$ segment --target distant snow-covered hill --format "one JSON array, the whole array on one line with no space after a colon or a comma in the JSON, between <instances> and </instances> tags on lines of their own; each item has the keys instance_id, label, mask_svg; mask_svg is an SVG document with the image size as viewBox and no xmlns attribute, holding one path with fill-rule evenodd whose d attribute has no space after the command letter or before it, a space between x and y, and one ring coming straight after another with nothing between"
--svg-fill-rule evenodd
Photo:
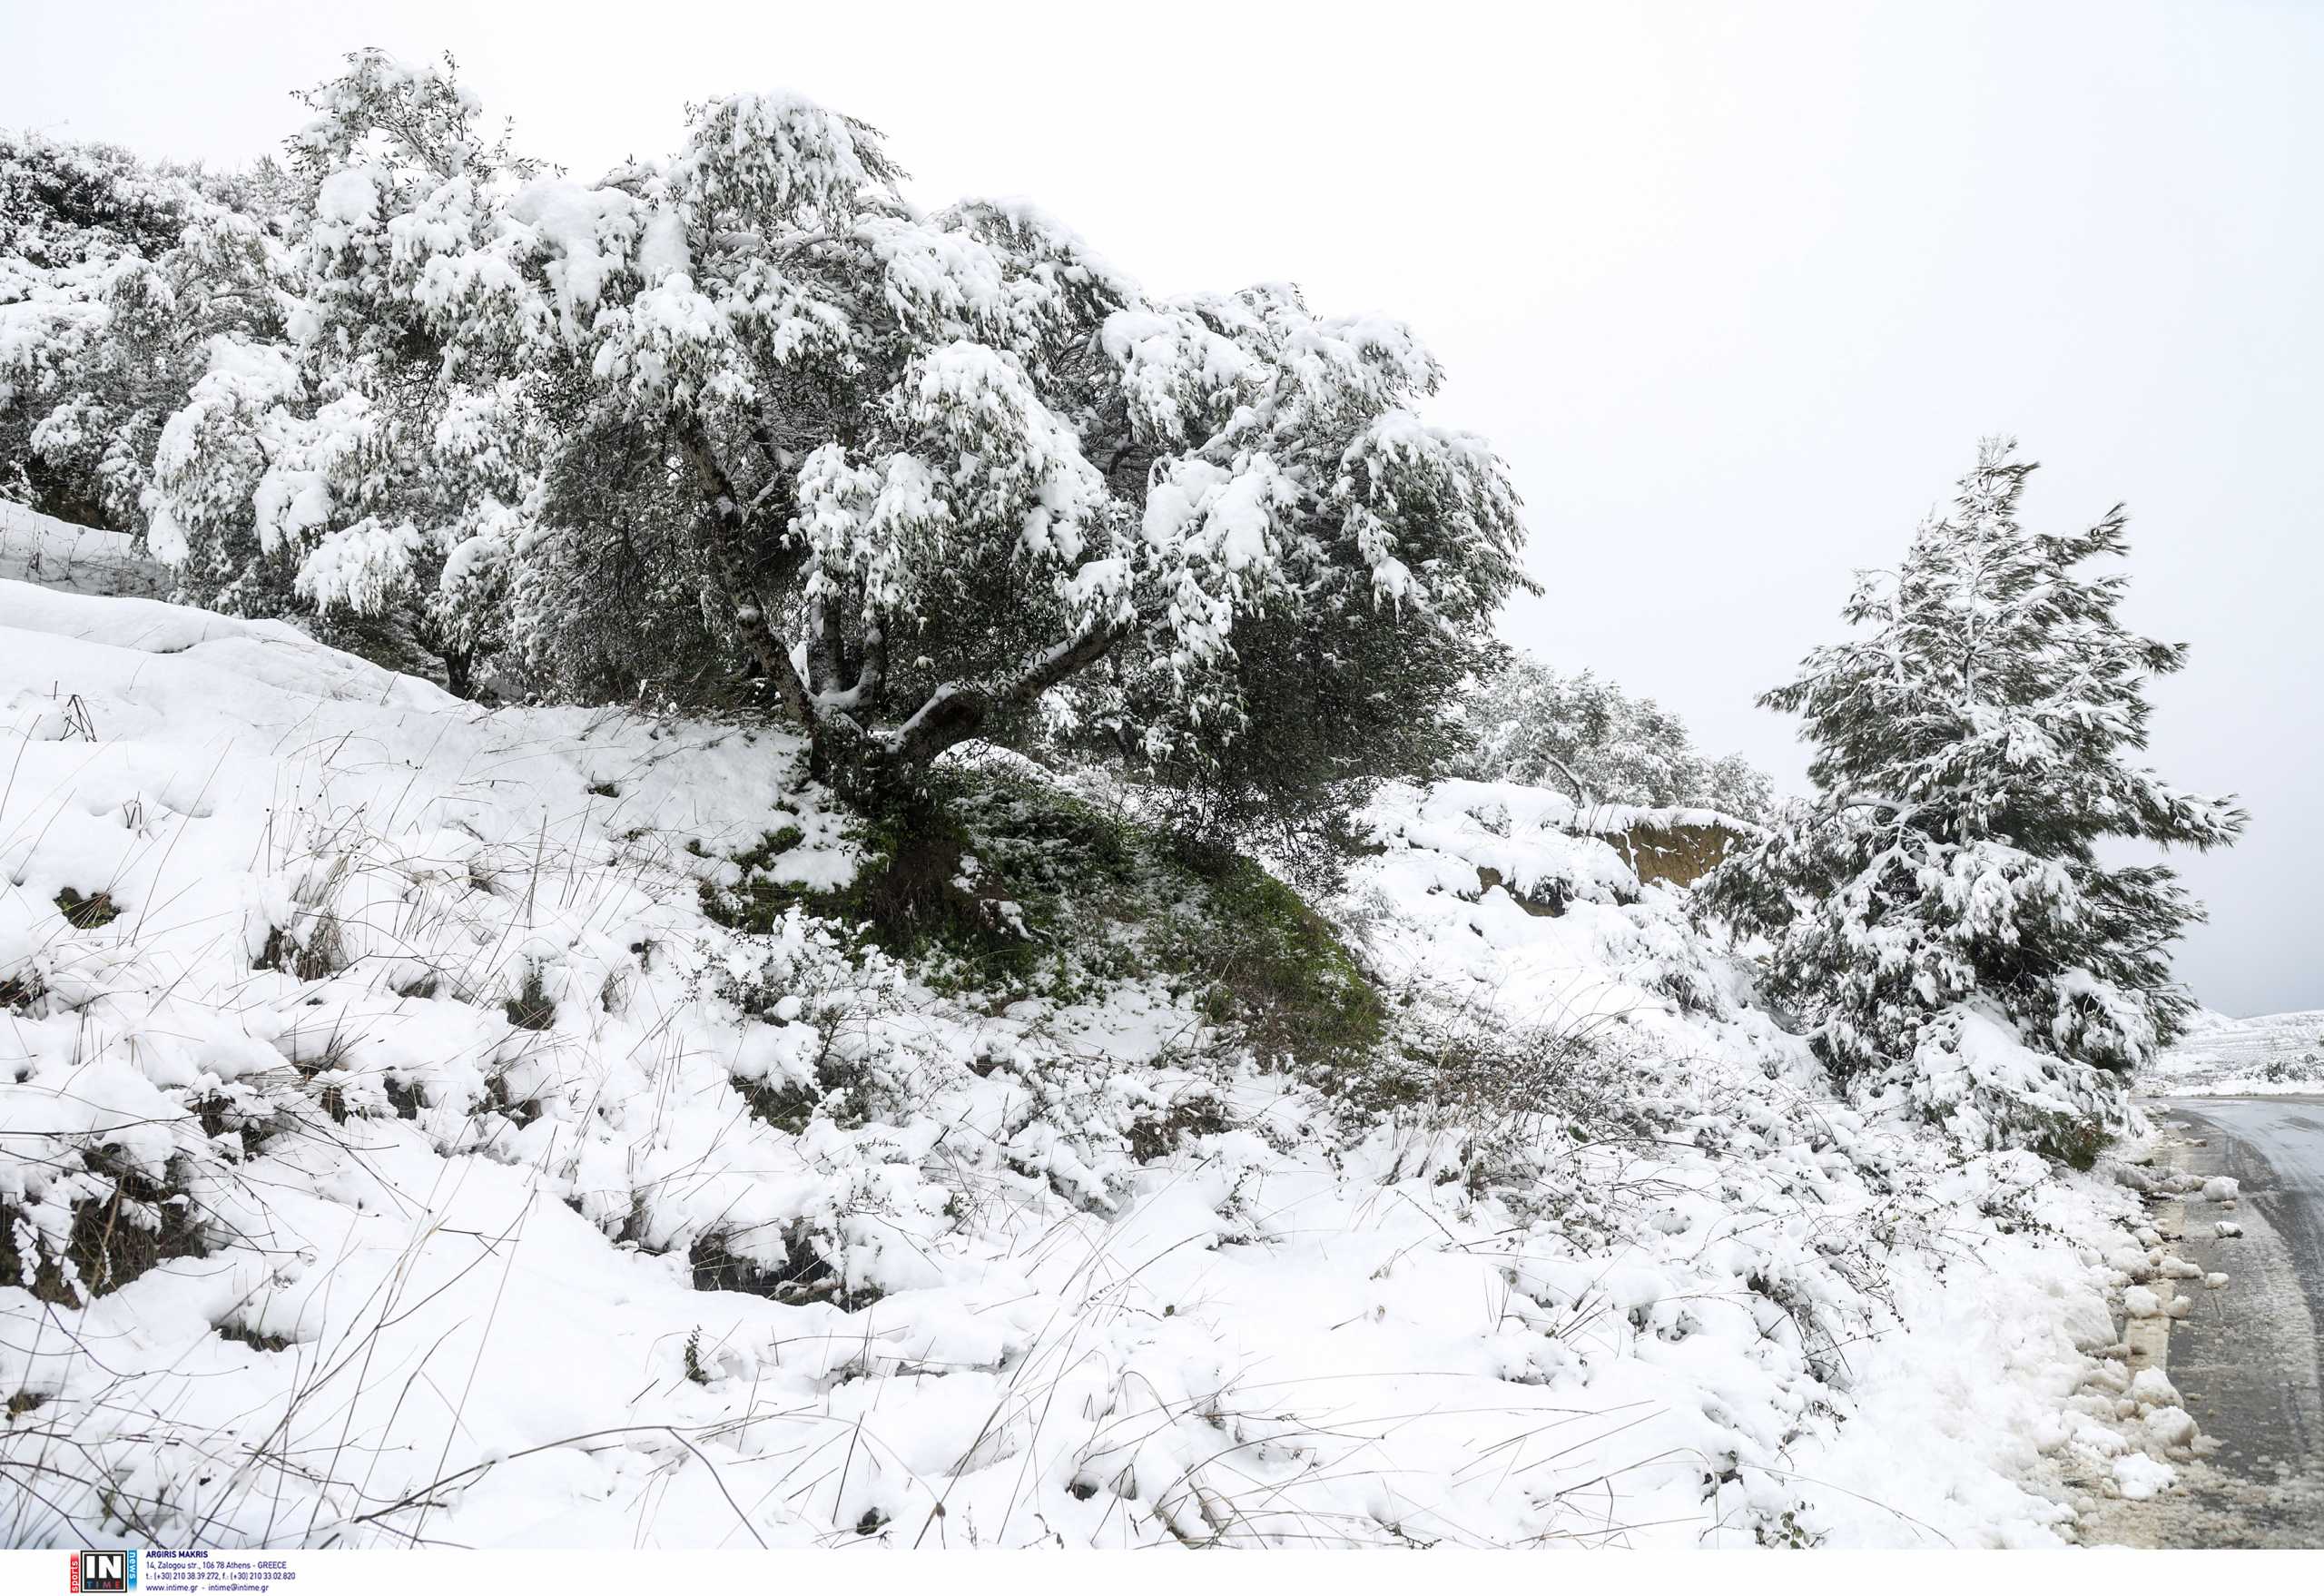
<instances>
[{"instance_id":1,"label":"distant snow-covered hill","mask_svg":"<svg viewBox=\"0 0 2324 1596\"><path fill-rule=\"evenodd\" d=\"M2250 1095L2324 1093L2324 1010L2240 1019L2206 1011L2178 1045L2162 1056L2144 1087L2155 1095Z\"/></svg>"}]
</instances>

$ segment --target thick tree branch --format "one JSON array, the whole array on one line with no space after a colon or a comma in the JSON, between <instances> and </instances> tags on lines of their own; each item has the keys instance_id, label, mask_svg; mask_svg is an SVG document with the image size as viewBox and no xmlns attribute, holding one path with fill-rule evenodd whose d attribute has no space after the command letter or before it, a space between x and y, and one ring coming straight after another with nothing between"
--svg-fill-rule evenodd
<instances>
[{"instance_id":1,"label":"thick tree branch","mask_svg":"<svg viewBox=\"0 0 2324 1596\"><path fill-rule=\"evenodd\" d=\"M950 747L976 735L996 712L1028 705L1044 693L1101 660L1131 629L1127 623L1108 620L1090 626L1072 639L1056 645L1009 683L994 692L951 683L939 688L917 712L884 739L897 761L909 767L921 766Z\"/></svg>"}]
</instances>

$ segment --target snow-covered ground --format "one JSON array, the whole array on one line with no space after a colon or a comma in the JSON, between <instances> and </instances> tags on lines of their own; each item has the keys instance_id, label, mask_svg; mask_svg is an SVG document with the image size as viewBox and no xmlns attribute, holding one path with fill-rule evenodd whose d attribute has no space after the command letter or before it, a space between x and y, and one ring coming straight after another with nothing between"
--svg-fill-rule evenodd
<instances>
[{"instance_id":1,"label":"snow-covered ground","mask_svg":"<svg viewBox=\"0 0 2324 1596\"><path fill-rule=\"evenodd\" d=\"M135 540L128 535L78 526L32 511L20 504L0 499L0 577L74 592L108 596L161 596L169 587L168 572L136 547Z\"/></svg>"},{"instance_id":2,"label":"snow-covered ground","mask_svg":"<svg viewBox=\"0 0 2324 1596\"><path fill-rule=\"evenodd\" d=\"M828 888L852 874L860 844L777 731L572 709L481 710L267 624L0 580L0 1230L16 1279L0 1288L0 1536L6 1543L665 1545L1290 1543L2044 1544L2073 1537L2077 1502L2159 1488L2187 1437L2112 1358L2110 1303L2155 1266L2133 1198L2103 1175L2058 1177L2028 1154L1956 1154L1928 1126L1853 1112L1682 914L1547 792L1472 783L1385 792L1367 816L1375 841L1340 912L1421 1053L1474 1063L1456 1091L1357 1116L1320 1083L1216 1047L1199 996L1147 975L1012 1001L887 959L794 908L757 936L704 912L757 841L770 877Z\"/></svg>"},{"instance_id":3,"label":"snow-covered ground","mask_svg":"<svg viewBox=\"0 0 2324 1596\"><path fill-rule=\"evenodd\" d=\"M2202 1013L2179 1044L2161 1057L2142 1087L2152 1096L2262 1095L2324 1094L2324 1010L2240 1019L2212 1012Z\"/></svg>"}]
</instances>

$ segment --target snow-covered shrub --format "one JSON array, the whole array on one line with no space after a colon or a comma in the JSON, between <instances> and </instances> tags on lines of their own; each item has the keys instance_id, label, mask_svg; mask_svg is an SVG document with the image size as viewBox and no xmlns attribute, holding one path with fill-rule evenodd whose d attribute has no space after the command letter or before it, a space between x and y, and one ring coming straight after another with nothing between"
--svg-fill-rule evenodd
<instances>
[{"instance_id":1,"label":"snow-covered shrub","mask_svg":"<svg viewBox=\"0 0 2324 1596\"><path fill-rule=\"evenodd\" d=\"M194 195L182 177L155 170L124 148L100 143L79 143L10 131L0 133L0 256L17 258L34 269L52 269L109 256L157 257L176 246Z\"/></svg>"},{"instance_id":2,"label":"snow-covered shrub","mask_svg":"<svg viewBox=\"0 0 2324 1596\"><path fill-rule=\"evenodd\" d=\"M2089 1168L2108 1141L2132 1129L2126 1084L2120 1075L2091 1062L2024 1043L2017 1028L1995 1013L1965 1003L1924 1024L1911 1056L1897 1066L1872 1071L1860 1088L1867 1102L1891 1094L1969 1146L2032 1148L2077 1167Z\"/></svg>"},{"instance_id":3,"label":"snow-covered shrub","mask_svg":"<svg viewBox=\"0 0 2324 1596\"><path fill-rule=\"evenodd\" d=\"M1405 1104L1420 1121L1472 1137L1471 1170L1495 1148L1549 1136L1581 1140L1612 1135L1650 1135L1658 1127L1638 1115L1642 1086L1651 1072L1620 1018L1607 1014L1514 1024L1492 996L1470 990L1422 988L1400 992L1399 1066L1374 1092L1375 1100Z\"/></svg>"},{"instance_id":4,"label":"snow-covered shrub","mask_svg":"<svg viewBox=\"0 0 2324 1596\"><path fill-rule=\"evenodd\" d=\"M146 1169L115 1148L59 1138L58 1157L30 1166L40 1172L17 1190L0 1195L0 1284L22 1286L41 1301L69 1308L121 1289L162 1261L206 1253L207 1217L199 1198L187 1188L193 1177L185 1159L172 1159L157 1169Z\"/></svg>"},{"instance_id":5,"label":"snow-covered shrub","mask_svg":"<svg viewBox=\"0 0 2324 1596\"><path fill-rule=\"evenodd\" d=\"M2127 553L2120 508L2083 534L2031 534L2016 522L2016 504L2031 466L1994 442L1962 482L1953 514L1923 523L1897 572L1866 576L1843 613L1866 635L1811 654L1797 681L1765 695L1766 704L1806 715L1818 796L1778 817L1763 842L1732 856L1701 888L1705 911L1771 944L1767 990L1806 1020L1818 1054L1841 1072L1905 1082L1908 1096L1980 1145L2032 1145L2086 1165L2102 1137L2122 1122L2127 1078L2171 1039L2193 1004L2169 978L2167 946L2201 911L2162 865L2104 866L2095 847L2109 837L2205 848L2232 842L2246 817L2230 800L2183 793L2133 761L2145 745L2149 678L2181 668L2186 650L2135 636L2114 618L2128 576L2083 575L2078 566Z\"/></svg>"},{"instance_id":6,"label":"snow-covered shrub","mask_svg":"<svg viewBox=\"0 0 2324 1596\"><path fill-rule=\"evenodd\" d=\"M444 65L410 67L365 51L344 74L305 96L317 116L291 142L297 224L278 268L284 311L274 336L251 349L220 349L159 441L150 540L193 601L243 613L310 616L322 634L400 667L436 674L462 695L486 685L479 674L506 644L509 586L517 544L537 520L541 458L557 407L549 369L510 358L534 330L523 297L486 284L506 277L509 192L537 170L481 133L478 107Z\"/></svg>"},{"instance_id":7,"label":"snow-covered shrub","mask_svg":"<svg viewBox=\"0 0 2324 1596\"><path fill-rule=\"evenodd\" d=\"M148 164L114 147L0 133L0 493L70 519L141 534L146 527L153 458L162 429L203 373L213 341L279 336L281 248L261 212L271 191L259 175L239 182Z\"/></svg>"}]
</instances>

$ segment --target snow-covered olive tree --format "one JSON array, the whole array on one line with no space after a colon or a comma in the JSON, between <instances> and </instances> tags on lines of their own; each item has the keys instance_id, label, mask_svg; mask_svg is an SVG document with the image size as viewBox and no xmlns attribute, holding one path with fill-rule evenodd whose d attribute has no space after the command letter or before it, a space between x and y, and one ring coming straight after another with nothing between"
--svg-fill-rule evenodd
<instances>
[{"instance_id":1,"label":"snow-covered olive tree","mask_svg":"<svg viewBox=\"0 0 2324 1596\"><path fill-rule=\"evenodd\" d=\"M898 194L899 172L870 128L793 98L736 97L696 108L686 149L665 166L620 173L595 191L552 187L523 199L542 238L538 281L558 295L551 330L588 361L584 427L550 475L601 485L607 454L668 462L686 488L675 498L660 472L636 477L635 517L683 516L673 547L698 560L713 631L730 632L812 736L818 762L845 785L907 785L935 754L969 737L1099 734L1130 754L1161 764L1236 735L1255 712L1237 644L1267 621L1289 621L1320 675L1357 667L1328 646L1335 626L1393 640L1409 670L1390 660L1360 688L1414 716L1430 711L1409 692L1435 655L1482 647L1490 611L1518 582L1519 504L1482 441L1424 423L1413 409L1438 382L1437 366L1399 322L1315 315L1289 287L1155 300L1060 225L1026 206L970 202L924 216Z\"/></svg>"},{"instance_id":2,"label":"snow-covered olive tree","mask_svg":"<svg viewBox=\"0 0 2324 1596\"><path fill-rule=\"evenodd\" d=\"M1520 653L1473 688L1464 705L1465 735L1455 768L1474 779L1514 781L1571 792L1579 802L1705 808L1756 823L1774 803L1771 783L1738 754L1713 759L1698 751L1682 720L1650 699L1635 696L1588 671L1564 676Z\"/></svg>"},{"instance_id":3,"label":"snow-covered olive tree","mask_svg":"<svg viewBox=\"0 0 2324 1596\"><path fill-rule=\"evenodd\" d=\"M2232 842L2247 818L2230 800L2181 793L2136 761L2147 742L2150 680L2181 668L2186 649L2134 635L2115 617L2128 576L2084 569L2128 552L2120 507L2083 533L2032 533L2018 524L2015 507L2032 466L1999 441L1984 446L1951 512L1920 526L1898 570L1862 576L1843 614L1863 635L1810 654L1797 677L1760 702L1805 717L1817 794L1704 882L1698 901L1742 932L1769 939L1768 990L1808 1021L1816 1050L1837 1069L1876 1089L1899 1088L1925 1110L1982 1137L2078 1157L2119 1120L2125 1079L2176 1035L2192 1003L2169 976L2168 946L2202 911L2164 865L2104 863L2098 846L2109 838L2205 849Z\"/></svg>"},{"instance_id":4,"label":"snow-covered olive tree","mask_svg":"<svg viewBox=\"0 0 2324 1596\"><path fill-rule=\"evenodd\" d=\"M360 626L350 641L405 661L416 650L457 689L491 665L526 691L576 697L760 698L798 719L828 775L860 793L908 791L943 750L969 738L1038 740L1114 753L1180 784L1305 790L1420 757L1462 677L1491 657L1490 614L1521 576L1519 501L1488 446L1417 414L1441 373L1401 322L1317 314L1287 285L1158 300L1029 206L977 201L921 212L873 129L793 96L741 94L694 106L681 151L581 183L513 156L450 70L365 52L307 99L316 118L290 141L282 248L260 260L271 320L204 332L133 494L150 545L196 603Z\"/></svg>"}]
</instances>

